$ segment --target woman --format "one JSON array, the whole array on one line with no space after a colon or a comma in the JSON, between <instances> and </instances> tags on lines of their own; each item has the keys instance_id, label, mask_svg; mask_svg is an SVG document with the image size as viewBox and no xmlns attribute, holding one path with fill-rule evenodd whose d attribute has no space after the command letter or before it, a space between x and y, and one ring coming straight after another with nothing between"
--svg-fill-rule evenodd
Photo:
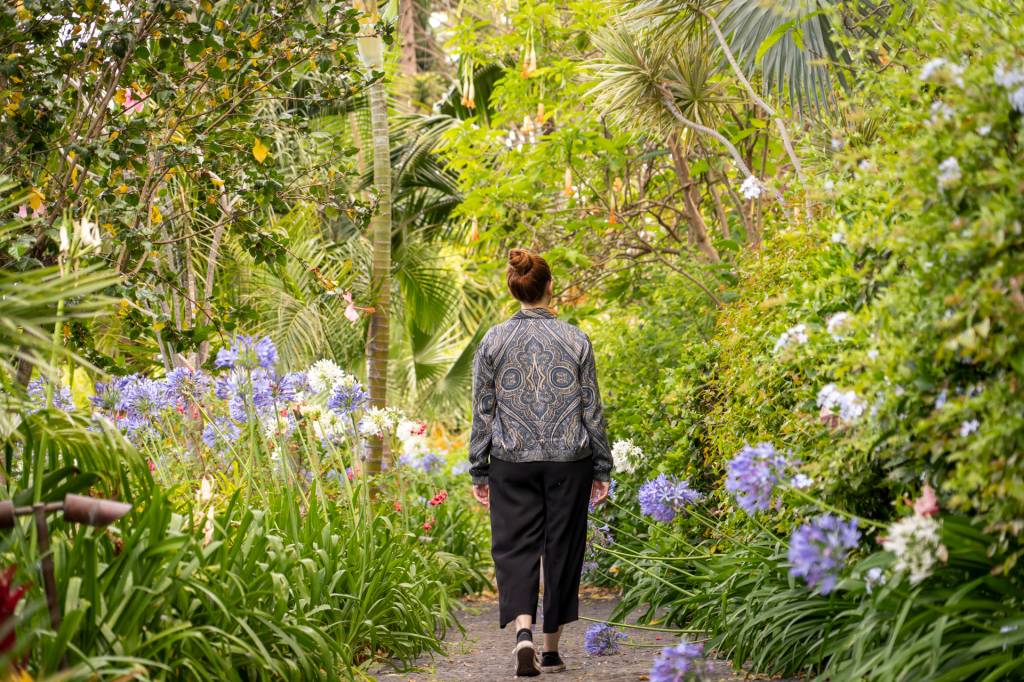
<instances>
[{"instance_id":1,"label":"woman","mask_svg":"<svg viewBox=\"0 0 1024 682\"><path fill-rule=\"evenodd\" d=\"M517 632L514 659L517 677L565 670L557 649L563 624L578 620L578 593L586 540L588 503L600 504L608 494L612 463L598 387L592 346L588 337L576 327L558 320L549 309L553 284L549 266L543 258L520 248L510 251L507 278L509 290L522 304L520 312L489 330L481 342L474 359L473 416L469 457L475 499L490 509L493 557L499 596L499 627L515 620ZM538 656L532 641L532 628L537 607L541 558L544 577L543 629L544 639L543 656Z\"/></svg>"}]
</instances>

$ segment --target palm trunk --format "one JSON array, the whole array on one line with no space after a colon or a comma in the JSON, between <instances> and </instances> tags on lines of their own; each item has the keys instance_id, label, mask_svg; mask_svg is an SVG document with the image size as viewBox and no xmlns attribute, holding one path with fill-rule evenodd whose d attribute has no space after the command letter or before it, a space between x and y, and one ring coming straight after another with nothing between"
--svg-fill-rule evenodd
<instances>
[{"instance_id":1,"label":"palm trunk","mask_svg":"<svg viewBox=\"0 0 1024 682\"><path fill-rule=\"evenodd\" d=\"M371 316L366 346L367 376L371 406L384 408L387 403L388 358L390 341L389 318L391 249L391 175L387 96L382 79L370 86L369 94L373 155L374 188L377 198L376 210L371 221L372 258L371 287L374 297L374 311ZM366 68L378 71L383 70L383 44L380 35L369 33L372 25L364 22L358 44L360 55ZM384 451L383 439L373 438L370 442L367 455L366 469L369 474L380 472ZM367 2L361 9L371 15L376 13L376 2Z\"/></svg>"}]
</instances>

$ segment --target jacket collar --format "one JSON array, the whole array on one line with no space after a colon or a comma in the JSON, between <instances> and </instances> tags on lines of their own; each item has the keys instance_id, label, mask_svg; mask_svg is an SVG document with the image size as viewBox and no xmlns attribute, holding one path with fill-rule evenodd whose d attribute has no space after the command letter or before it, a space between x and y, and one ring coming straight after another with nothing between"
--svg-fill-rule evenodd
<instances>
[{"instance_id":1,"label":"jacket collar","mask_svg":"<svg viewBox=\"0 0 1024 682\"><path fill-rule=\"evenodd\" d=\"M547 308L523 308L513 315L511 319L515 319L519 320L526 319L554 319L556 316Z\"/></svg>"}]
</instances>

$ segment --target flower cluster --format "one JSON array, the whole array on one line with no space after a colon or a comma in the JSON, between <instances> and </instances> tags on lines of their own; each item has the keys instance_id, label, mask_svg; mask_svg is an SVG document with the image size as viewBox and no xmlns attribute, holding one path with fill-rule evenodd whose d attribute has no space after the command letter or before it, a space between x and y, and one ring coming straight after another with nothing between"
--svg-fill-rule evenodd
<instances>
[{"instance_id":1,"label":"flower cluster","mask_svg":"<svg viewBox=\"0 0 1024 682\"><path fill-rule=\"evenodd\" d=\"M843 331L852 318L849 312L839 312L830 316L826 322L826 328L828 332L835 341L841 341L844 337Z\"/></svg>"},{"instance_id":2,"label":"flower cluster","mask_svg":"<svg viewBox=\"0 0 1024 682\"><path fill-rule=\"evenodd\" d=\"M366 436L373 436L383 438L392 433L402 417L399 412L393 408L387 407L384 408L372 407L365 411L358 424L359 433Z\"/></svg>"},{"instance_id":3,"label":"flower cluster","mask_svg":"<svg viewBox=\"0 0 1024 682\"><path fill-rule=\"evenodd\" d=\"M940 521L934 518L939 512L938 500L934 489L927 484L923 487L921 496L916 500L913 506L914 514L893 523L889 528L886 536L881 539L882 547L893 554L896 559L892 569L898 573L907 573L912 585L918 584L929 577L939 562L945 563L948 559L948 552L942 542Z\"/></svg>"},{"instance_id":4,"label":"flower cluster","mask_svg":"<svg viewBox=\"0 0 1024 682\"><path fill-rule=\"evenodd\" d=\"M852 390L841 390L833 382L823 387L817 395L817 404L821 411L822 417L836 416L842 421L849 423L857 421L863 414L866 408L865 402Z\"/></svg>"},{"instance_id":5,"label":"flower cluster","mask_svg":"<svg viewBox=\"0 0 1024 682\"><path fill-rule=\"evenodd\" d=\"M429 501L429 505L434 507L438 506L444 502L448 498L448 494L446 490L441 490Z\"/></svg>"},{"instance_id":6,"label":"flower cluster","mask_svg":"<svg viewBox=\"0 0 1024 682\"><path fill-rule=\"evenodd\" d=\"M729 463L725 489L734 494L738 505L749 514L766 510L770 507L775 488L779 483L787 480L789 469L796 464L777 452L771 443L763 442L753 446L747 445L738 452Z\"/></svg>"},{"instance_id":7,"label":"flower cluster","mask_svg":"<svg viewBox=\"0 0 1024 682\"><path fill-rule=\"evenodd\" d=\"M626 635L605 623L595 623L587 629L584 635L584 650L591 656L606 656L619 653L620 649L619 642L627 639Z\"/></svg>"},{"instance_id":8,"label":"flower cluster","mask_svg":"<svg viewBox=\"0 0 1024 682\"><path fill-rule=\"evenodd\" d=\"M644 457L643 451L631 441L630 439L616 441L612 446L611 451L614 469L626 473L634 473Z\"/></svg>"},{"instance_id":9,"label":"flower cluster","mask_svg":"<svg viewBox=\"0 0 1024 682\"><path fill-rule=\"evenodd\" d=\"M649 676L650 682L695 682L707 679L711 672L710 664L704 657L703 645L682 640L676 646L664 648L655 660Z\"/></svg>"},{"instance_id":10,"label":"flower cluster","mask_svg":"<svg viewBox=\"0 0 1024 682\"><path fill-rule=\"evenodd\" d=\"M938 169L937 180L938 184L941 189L946 189L958 184L962 177L962 170L956 157L950 156L939 164Z\"/></svg>"},{"instance_id":11,"label":"flower cluster","mask_svg":"<svg viewBox=\"0 0 1024 682\"><path fill-rule=\"evenodd\" d=\"M791 536L788 557L790 565L790 575L804 579L809 586L817 589L822 594L827 594L834 588L849 552L856 547L860 539L856 519L845 520L831 513L827 513L815 517L795 530Z\"/></svg>"},{"instance_id":12,"label":"flower cluster","mask_svg":"<svg viewBox=\"0 0 1024 682\"><path fill-rule=\"evenodd\" d=\"M47 408L47 389L50 382L43 378L37 378L29 383L27 389L28 395L33 405L32 413ZM74 411L75 407L69 387L62 383L52 387L51 407L66 412Z\"/></svg>"},{"instance_id":13,"label":"flower cluster","mask_svg":"<svg viewBox=\"0 0 1024 682\"><path fill-rule=\"evenodd\" d=\"M994 76L994 80L996 84L1009 91L1008 96L1009 101L1014 110L1024 115L1024 67L1009 70L1003 65L999 65L996 70Z\"/></svg>"},{"instance_id":14,"label":"flower cluster","mask_svg":"<svg viewBox=\"0 0 1024 682\"><path fill-rule=\"evenodd\" d=\"M641 512L657 521L667 523L671 521L688 506L698 501L702 498L701 494L691 488L687 479L680 480L673 476L661 475L643 484L639 491L638 496Z\"/></svg>"},{"instance_id":15,"label":"flower cluster","mask_svg":"<svg viewBox=\"0 0 1024 682\"><path fill-rule=\"evenodd\" d=\"M760 181L755 177L751 175L746 178L741 185L740 192L744 199L751 200L759 198L763 191L763 187Z\"/></svg>"},{"instance_id":16,"label":"flower cluster","mask_svg":"<svg viewBox=\"0 0 1024 682\"><path fill-rule=\"evenodd\" d=\"M802 345L808 342L807 325L800 323L790 328L781 334L775 343L773 351L777 352L793 344Z\"/></svg>"},{"instance_id":17,"label":"flower cluster","mask_svg":"<svg viewBox=\"0 0 1024 682\"><path fill-rule=\"evenodd\" d=\"M585 574L595 571L598 567L597 558L600 552L599 547L609 547L615 542L608 524L599 526L595 525L592 521L588 521L587 537L584 558L582 573Z\"/></svg>"},{"instance_id":18,"label":"flower cluster","mask_svg":"<svg viewBox=\"0 0 1024 682\"><path fill-rule=\"evenodd\" d=\"M945 82L943 81L954 83L960 87L964 87L964 81L962 75L964 71L964 67L940 57L930 60L924 64L919 75L920 81Z\"/></svg>"},{"instance_id":19,"label":"flower cluster","mask_svg":"<svg viewBox=\"0 0 1024 682\"><path fill-rule=\"evenodd\" d=\"M255 340L251 336L243 335L238 335L230 347L220 349L216 357L215 364L217 368L240 369L251 369L261 368L265 370L273 370L277 363L278 356L276 346L268 336Z\"/></svg>"}]
</instances>

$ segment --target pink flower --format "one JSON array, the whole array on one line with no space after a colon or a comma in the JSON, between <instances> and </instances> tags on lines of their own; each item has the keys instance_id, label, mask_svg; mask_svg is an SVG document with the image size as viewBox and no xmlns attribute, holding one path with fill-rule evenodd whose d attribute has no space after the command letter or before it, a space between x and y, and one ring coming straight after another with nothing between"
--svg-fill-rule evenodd
<instances>
[{"instance_id":1,"label":"pink flower","mask_svg":"<svg viewBox=\"0 0 1024 682\"><path fill-rule=\"evenodd\" d=\"M432 506L437 506L443 503L447 499L448 493L444 490L442 490L434 496L429 503Z\"/></svg>"},{"instance_id":2,"label":"pink flower","mask_svg":"<svg viewBox=\"0 0 1024 682\"><path fill-rule=\"evenodd\" d=\"M936 516L939 512L939 506L935 490L926 483L923 487L920 497L913 503L913 509L916 515L925 517Z\"/></svg>"},{"instance_id":3,"label":"pink flower","mask_svg":"<svg viewBox=\"0 0 1024 682\"><path fill-rule=\"evenodd\" d=\"M151 459L147 459L148 466L150 473L155 472L156 468L156 466L153 460Z\"/></svg>"},{"instance_id":4,"label":"pink flower","mask_svg":"<svg viewBox=\"0 0 1024 682\"><path fill-rule=\"evenodd\" d=\"M394 504L394 508L396 512L401 512L402 510L402 506L400 502L395 500Z\"/></svg>"},{"instance_id":5,"label":"pink flower","mask_svg":"<svg viewBox=\"0 0 1024 682\"><path fill-rule=\"evenodd\" d=\"M17 214L17 217L23 219L28 219L28 208L26 204L20 204Z\"/></svg>"},{"instance_id":6,"label":"pink flower","mask_svg":"<svg viewBox=\"0 0 1024 682\"><path fill-rule=\"evenodd\" d=\"M345 292L344 299L348 303L344 312L345 316L350 322L355 323L359 320L359 314L353 302L353 296L351 292Z\"/></svg>"},{"instance_id":7,"label":"pink flower","mask_svg":"<svg viewBox=\"0 0 1024 682\"><path fill-rule=\"evenodd\" d=\"M144 101L134 99L130 88L125 90L124 103L124 109L125 113L137 114L141 113L144 107Z\"/></svg>"}]
</instances>

